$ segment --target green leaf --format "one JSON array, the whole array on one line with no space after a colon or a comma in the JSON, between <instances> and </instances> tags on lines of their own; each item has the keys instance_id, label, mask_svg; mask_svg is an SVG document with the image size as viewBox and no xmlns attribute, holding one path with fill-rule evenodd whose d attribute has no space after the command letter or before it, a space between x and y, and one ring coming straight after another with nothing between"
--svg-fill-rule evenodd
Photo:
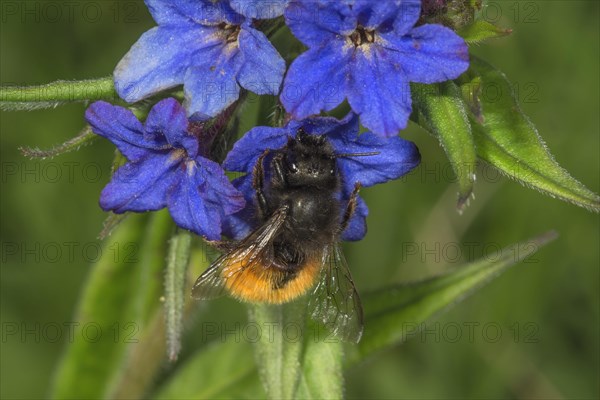
<instances>
[{"instance_id":1,"label":"green leaf","mask_svg":"<svg viewBox=\"0 0 600 400\"><path fill-rule=\"evenodd\" d=\"M74 320L77 324L73 338L58 369L52 398L99 398L103 396L107 384L124 351L125 345L123 340L114 341L113 334L120 331L119 327L115 330L112 326L117 323L122 325L132 322L127 307L122 306L128 303L137 273L135 267L122 253L125 247L139 242L143 234L143 217L131 219L116 232L112 239L105 243L100 260L94 265L80 301Z\"/></svg>"},{"instance_id":2,"label":"green leaf","mask_svg":"<svg viewBox=\"0 0 600 400\"><path fill-rule=\"evenodd\" d=\"M459 29L457 33L468 43L479 43L492 38L497 38L509 35L512 33L512 29L505 29L498 27L483 19L479 19L466 26Z\"/></svg>"},{"instance_id":3,"label":"green leaf","mask_svg":"<svg viewBox=\"0 0 600 400\"><path fill-rule=\"evenodd\" d=\"M166 334L165 313L163 308L158 305L153 308L153 313L140 336L140 340L133 344L129 350L128 355L117 375L118 379L112 387L107 398L145 398L150 387L156 380L156 376L160 371L167 353L166 348ZM166 212L169 223L169 229L165 231L161 243L157 243L156 248L162 248L161 254L156 254L156 250L149 249L149 255L155 263L160 264L160 273L146 274L147 278L152 280L158 291L162 289L161 280L169 234L172 230L172 220ZM205 247L193 248L190 258L189 274L197 274L195 266L204 266L206 259ZM194 309L191 297L186 295L187 300L184 309L184 322ZM158 304L158 296L154 295L152 300Z\"/></svg>"},{"instance_id":4,"label":"green leaf","mask_svg":"<svg viewBox=\"0 0 600 400\"><path fill-rule=\"evenodd\" d=\"M55 156L60 155L77 150L81 147L93 142L98 136L93 133L90 126L86 125L77 136L49 150L42 150L37 148L21 147L19 149L26 157L46 159L44 158L51 158Z\"/></svg>"},{"instance_id":5,"label":"green leaf","mask_svg":"<svg viewBox=\"0 0 600 400\"><path fill-rule=\"evenodd\" d=\"M73 337L58 367L51 398L104 398L119 378L121 366L126 358L130 349L139 339L140 333L146 326L153 309L157 309L159 305L158 299L160 291L160 270L163 266L165 252L166 232L170 232L172 226L167 212L153 213L150 223L145 215L134 215L118 227L111 239L105 242L100 260L94 265L84 289L74 320L75 324Z\"/></svg>"},{"instance_id":6,"label":"green leaf","mask_svg":"<svg viewBox=\"0 0 600 400\"><path fill-rule=\"evenodd\" d=\"M451 163L459 184L458 209L462 210L467 203L472 193L473 188L476 157L475 147L471 131L471 127L462 97L462 91L452 80L436 85L413 84L413 93L415 101L415 107L418 112L419 124L437 137L446 153Z\"/></svg>"},{"instance_id":7,"label":"green leaf","mask_svg":"<svg viewBox=\"0 0 600 400\"><path fill-rule=\"evenodd\" d=\"M164 317L164 310L160 308L156 310L154 315L146 325L145 329L138 335L140 339L136 339L136 343L132 344L128 350L127 355L119 366L118 370L106 393L105 398L114 399L129 399L144 398L149 388L156 381L156 376L164 363L166 351L166 333Z\"/></svg>"},{"instance_id":8,"label":"green leaf","mask_svg":"<svg viewBox=\"0 0 600 400\"><path fill-rule=\"evenodd\" d=\"M15 111L54 107L68 102L102 100L118 100L112 76L102 78L76 81L70 81L60 80L48 84L35 86L6 86L0 87L0 109L7 111Z\"/></svg>"},{"instance_id":9,"label":"green leaf","mask_svg":"<svg viewBox=\"0 0 600 400\"><path fill-rule=\"evenodd\" d=\"M185 301L185 297L186 272L190 256L191 232L184 230L178 230L173 236L170 241L165 278L165 320L167 331L167 350L170 361L176 361L178 355L181 348L181 335L183 324L183 313Z\"/></svg>"},{"instance_id":10,"label":"green leaf","mask_svg":"<svg viewBox=\"0 0 600 400\"><path fill-rule=\"evenodd\" d=\"M481 77L477 76L471 76L467 73L462 75L458 80L460 85L460 88L465 104L470 112L469 117L474 118L479 123L483 123L483 118L480 99L482 88Z\"/></svg>"},{"instance_id":11,"label":"green leaf","mask_svg":"<svg viewBox=\"0 0 600 400\"><path fill-rule=\"evenodd\" d=\"M161 388L154 398L159 399L211 399L238 398L239 393L243 393L245 398L249 398L251 393L257 391L257 387L253 383L258 381L250 344L245 342L231 341L224 342L216 341L203 347L194 354ZM255 397L264 397L264 392Z\"/></svg>"},{"instance_id":12,"label":"green leaf","mask_svg":"<svg viewBox=\"0 0 600 400\"><path fill-rule=\"evenodd\" d=\"M260 376L269 399L290 399L294 397L302 372L301 358L303 349L303 338L296 334L301 334L305 331L306 311L306 301L296 301L290 303L278 305L262 304L254 304L249 306L249 322L261 327L262 332L268 333L261 335L255 346L255 354Z\"/></svg>"},{"instance_id":13,"label":"green leaf","mask_svg":"<svg viewBox=\"0 0 600 400\"><path fill-rule=\"evenodd\" d=\"M549 232L534 239L503 249L498 254L456 269L448 273L419 282L401 285L377 291L363 297L365 316L365 331L361 341L350 358L350 363L357 362L378 350L405 340L422 326L422 323L438 312L460 301L499 275L509 267L528 258L541 247L557 237L556 233Z\"/></svg>"},{"instance_id":14,"label":"green leaf","mask_svg":"<svg viewBox=\"0 0 600 400\"><path fill-rule=\"evenodd\" d=\"M600 212L600 197L568 174L554 159L532 123L520 109L513 88L503 73L478 58L471 57L471 70L481 78L481 86L493 88L497 95L493 96L488 95L479 97L481 115L473 115L473 133L479 158L495 167L508 176L527 186L538 190L546 194L588 209L596 212Z\"/></svg>"},{"instance_id":15,"label":"green leaf","mask_svg":"<svg viewBox=\"0 0 600 400\"><path fill-rule=\"evenodd\" d=\"M136 285L129 302L131 305L133 313L142 324L141 328L145 327L162 304L160 298L163 288L161 279L164 273L168 239L174 228L174 223L167 209L152 213L139 248L139 260L135 268L137 275L135 279Z\"/></svg>"},{"instance_id":16,"label":"green leaf","mask_svg":"<svg viewBox=\"0 0 600 400\"><path fill-rule=\"evenodd\" d=\"M343 343L338 339L320 339L310 335L306 337L304 354L302 360L302 374L295 397L297 399L339 399L343 398L343 383L344 381L342 369L343 365Z\"/></svg>"}]
</instances>

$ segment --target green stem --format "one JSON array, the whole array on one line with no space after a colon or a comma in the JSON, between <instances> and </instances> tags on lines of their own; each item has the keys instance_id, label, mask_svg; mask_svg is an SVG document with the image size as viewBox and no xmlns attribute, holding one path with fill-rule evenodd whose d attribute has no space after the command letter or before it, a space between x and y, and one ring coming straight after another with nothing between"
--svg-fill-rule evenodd
<instances>
[{"instance_id":1,"label":"green stem","mask_svg":"<svg viewBox=\"0 0 600 400\"><path fill-rule=\"evenodd\" d=\"M68 102L92 100L113 100L119 97L116 93L112 76L102 78L74 81L59 80L48 84L35 86L8 86L0 87L0 102L32 103L39 102Z\"/></svg>"},{"instance_id":2,"label":"green stem","mask_svg":"<svg viewBox=\"0 0 600 400\"><path fill-rule=\"evenodd\" d=\"M86 125L79 133L77 136L51 149L43 150L38 148L22 147L18 147L24 156L32 158L39 158L44 159L64 154L68 152L79 150L80 147L92 143L98 136L93 133L90 126Z\"/></svg>"},{"instance_id":3,"label":"green stem","mask_svg":"<svg viewBox=\"0 0 600 400\"><path fill-rule=\"evenodd\" d=\"M279 305L263 304L252 304L249 308L249 321L269 333L261 336L255 345L255 354L260 376L269 399L293 399L297 389L302 373L302 356L304 349L304 340L301 336L306 330L306 297L293 302Z\"/></svg>"},{"instance_id":4,"label":"green stem","mask_svg":"<svg viewBox=\"0 0 600 400\"><path fill-rule=\"evenodd\" d=\"M190 256L191 236L190 232L179 229L170 240L169 247L165 280L165 316L167 339L167 350L169 358L172 362L176 360L181 347L181 335L183 323L183 313L185 301L184 293L186 280L186 272Z\"/></svg>"}]
</instances>

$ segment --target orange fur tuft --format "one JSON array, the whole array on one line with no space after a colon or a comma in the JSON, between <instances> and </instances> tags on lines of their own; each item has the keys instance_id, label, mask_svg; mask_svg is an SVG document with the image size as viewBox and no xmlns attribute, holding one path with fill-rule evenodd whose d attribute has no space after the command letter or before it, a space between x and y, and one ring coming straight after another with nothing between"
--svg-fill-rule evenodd
<instances>
[{"instance_id":1,"label":"orange fur tuft","mask_svg":"<svg viewBox=\"0 0 600 400\"><path fill-rule=\"evenodd\" d=\"M315 280L319 273L321 265L321 260L317 258L313 258L304 263L296 276L291 279L281 288L276 288L276 283L279 282L285 273L272 266L267 266L255 263L247 268L242 269L243 261L232 263L223 269L222 274L226 288L232 296L242 301L251 302L279 304L288 302L306 293L315 284Z\"/></svg>"}]
</instances>

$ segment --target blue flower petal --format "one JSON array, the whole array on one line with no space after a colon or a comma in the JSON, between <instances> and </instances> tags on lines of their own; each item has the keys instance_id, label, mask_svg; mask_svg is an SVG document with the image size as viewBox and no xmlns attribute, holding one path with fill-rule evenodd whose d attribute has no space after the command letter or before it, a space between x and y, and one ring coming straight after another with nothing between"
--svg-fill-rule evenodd
<instances>
[{"instance_id":1,"label":"blue flower petal","mask_svg":"<svg viewBox=\"0 0 600 400\"><path fill-rule=\"evenodd\" d=\"M342 121L332 117L315 117L302 120L292 120L286 126L281 128L260 126L253 128L235 143L232 149L228 154L223 164L225 170L251 173L260 155L267 149L274 150L278 150L282 148L287 144L288 138L295 138L298 130L301 127L307 134L322 135L338 135L342 136L349 133L348 131L358 133L359 126L357 116L350 112Z\"/></svg>"},{"instance_id":2,"label":"blue flower petal","mask_svg":"<svg viewBox=\"0 0 600 400\"><path fill-rule=\"evenodd\" d=\"M144 0L153 18L158 24L165 25L170 24L175 25L179 25L191 22L208 25L215 25L224 22L235 23L240 21L241 16L233 11L227 1L197 0L179 0L175 1L165 0Z\"/></svg>"},{"instance_id":3,"label":"blue flower petal","mask_svg":"<svg viewBox=\"0 0 600 400\"><path fill-rule=\"evenodd\" d=\"M120 97L129 102L136 102L161 91L183 83L186 70L191 65L195 65L197 61L210 57L202 50L221 44L223 40L216 35L216 28L197 25L176 25L172 26L158 26L144 33L117 65L114 72L115 88Z\"/></svg>"},{"instance_id":4,"label":"blue flower petal","mask_svg":"<svg viewBox=\"0 0 600 400\"><path fill-rule=\"evenodd\" d=\"M285 8L290 0L231 0L231 6L234 10L248 18L265 19L270 19L275 18L283 14Z\"/></svg>"},{"instance_id":5,"label":"blue flower petal","mask_svg":"<svg viewBox=\"0 0 600 400\"><path fill-rule=\"evenodd\" d=\"M151 141L145 138L143 126L130 110L102 101L97 101L90 105L86 111L85 115L87 122L91 125L93 132L108 139L115 144L121 153L129 160L133 162L138 161L147 155L150 150L161 151L166 142L164 137Z\"/></svg>"},{"instance_id":6,"label":"blue flower petal","mask_svg":"<svg viewBox=\"0 0 600 400\"><path fill-rule=\"evenodd\" d=\"M366 204L362 198L358 196L358 201L356 210L351 218L347 227L344 231L341 236L342 240L349 241L358 241L362 239L366 234L367 230L366 218L368 215L368 208ZM345 212L345 207L348 200L348 196L345 196L343 202L342 213Z\"/></svg>"},{"instance_id":7,"label":"blue flower petal","mask_svg":"<svg viewBox=\"0 0 600 400\"><path fill-rule=\"evenodd\" d=\"M386 0L382 1L364 0L356 0L352 7L353 14L356 15L358 22L364 27L370 29L385 28L381 25L389 25L390 27L400 14L405 12L405 7L406 0ZM421 0L416 0L419 4ZM417 11L417 18L419 14Z\"/></svg>"},{"instance_id":8,"label":"blue flower petal","mask_svg":"<svg viewBox=\"0 0 600 400\"><path fill-rule=\"evenodd\" d=\"M354 132L358 133L359 125L357 116L350 112L342 121L332 117L315 117L302 120L292 120L286 126L281 128L260 126L253 128L235 143L232 149L228 154L223 164L225 170L251 173L260 155L267 149L274 150L278 150L282 148L287 144L288 138L294 138L301 127L307 134L341 136L349 134L348 132Z\"/></svg>"},{"instance_id":9,"label":"blue flower petal","mask_svg":"<svg viewBox=\"0 0 600 400\"><path fill-rule=\"evenodd\" d=\"M178 226L190 230L211 240L219 240L221 235L221 226L222 216L227 212L241 209L244 205L242 196L233 188L221 169L217 164L207 160L200 162L189 160L185 162L186 167L174 189L168 197L168 207L171 214Z\"/></svg>"},{"instance_id":10,"label":"blue flower petal","mask_svg":"<svg viewBox=\"0 0 600 400\"><path fill-rule=\"evenodd\" d=\"M224 48L221 52L221 58L204 59L187 70L184 80L185 105L191 120L205 120L216 116L239 98L240 87L237 82L236 77L243 59L237 49Z\"/></svg>"},{"instance_id":11,"label":"blue flower petal","mask_svg":"<svg viewBox=\"0 0 600 400\"><path fill-rule=\"evenodd\" d=\"M390 59L399 64L409 80L413 82L428 83L440 82L456 78L468 69L469 63L469 57L468 48L464 40L450 29L442 26L432 24L419 26L411 31L409 35L401 37L392 34L382 35L384 39L390 43L389 48L393 50L388 52Z\"/></svg>"},{"instance_id":12,"label":"blue flower petal","mask_svg":"<svg viewBox=\"0 0 600 400\"><path fill-rule=\"evenodd\" d=\"M252 186L252 178L250 173L239 178L233 179L232 184L237 190L243 194L246 204L243 209L236 213L225 216L222 221L223 233L230 238L237 240L240 240L244 238L252 232L253 227L257 227L259 223L255 201L255 192Z\"/></svg>"},{"instance_id":13,"label":"blue flower petal","mask_svg":"<svg viewBox=\"0 0 600 400\"><path fill-rule=\"evenodd\" d=\"M355 17L351 14L351 9L348 5L338 1L318 2L314 0L299 0L291 2L285 11L285 17L286 23L295 37L308 47L320 46L335 40L340 41L339 35L350 34L356 27L357 22Z\"/></svg>"},{"instance_id":14,"label":"blue flower petal","mask_svg":"<svg viewBox=\"0 0 600 400\"><path fill-rule=\"evenodd\" d=\"M360 115L361 124L375 133L386 136L393 136L406 127L411 110L410 87L406 77L398 65L392 64L387 58L388 51L371 45L367 51L358 50L349 69L351 75L348 93L348 100L353 110Z\"/></svg>"},{"instance_id":15,"label":"blue flower petal","mask_svg":"<svg viewBox=\"0 0 600 400\"><path fill-rule=\"evenodd\" d=\"M247 25L242 27L238 37L240 51L243 56L243 63L238 74L238 81L241 86L257 94L265 94L278 95L286 68L285 62L267 38L264 33L256 30Z\"/></svg>"},{"instance_id":16,"label":"blue flower petal","mask_svg":"<svg viewBox=\"0 0 600 400\"><path fill-rule=\"evenodd\" d=\"M393 25L395 34L400 36L405 34L409 32L414 26L417 22L420 16L421 10L421 0L401 0L399 8L396 18Z\"/></svg>"},{"instance_id":17,"label":"blue flower petal","mask_svg":"<svg viewBox=\"0 0 600 400\"><path fill-rule=\"evenodd\" d=\"M287 126L288 130L293 131L295 136L297 130L301 127L307 133L317 135L328 135L328 137L339 135L343 136L348 135L358 134L359 130L359 123L358 116L354 113L350 112L342 120L332 117L313 117L298 121L292 120Z\"/></svg>"},{"instance_id":18,"label":"blue flower petal","mask_svg":"<svg viewBox=\"0 0 600 400\"><path fill-rule=\"evenodd\" d=\"M145 127L146 135L151 136L162 134L167 138L169 145L175 148L185 149L189 157L196 157L199 145L198 139L188 132L188 122L185 110L175 98L167 98L159 102L151 109L145 122Z\"/></svg>"},{"instance_id":19,"label":"blue flower petal","mask_svg":"<svg viewBox=\"0 0 600 400\"><path fill-rule=\"evenodd\" d=\"M367 132L359 135L357 130L355 135L348 131L334 134L328 137L338 154L379 153L373 155L339 157L338 162L344 178L344 187L347 192L351 191L356 182L360 182L362 186L366 187L396 179L406 174L418 165L420 161L420 154L415 144L399 137L386 138Z\"/></svg>"},{"instance_id":20,"label":"blue flower petal","mask_svg":"<svg viewBox=\"0 0 600 400\"><path fill-rule=\"evenodd\" d=\"M326 46L313 48L298 56L291 65L286 76L282 93L280 99L286 110L296 118L301 119L323 111L330 111L341 103L346 96L348 68L352 52L340 41L333 41Z\"/></svg>"},{"instance_id":21,"label":"blue flower petal","mask_svg":"<svg viewBox=\"0 0 600 400\"><path fill-rule=\"evenodd\" d=\"M220 240L220 216L218 212L212 209L198 192L208 190L207 186L197 182L195 173L190 176L184 171L181 177L175 186L168 199L168 208L171 215L176 224L180 227L194 232L199 235L204 236L210 240Z\"/></svg>"},{"instance_id":22,"label":"blue flower petal","mask_svg":"<svg viewBox=\"0 0 600 400\"><path fill-rule=\"evenodd\" d=\"M225 174L223 168L217 163L211 160L199 156L196 161L204 180L210 189L206 192L201 194L206 200L210 204L216 209L221 210L221 215L228 215L233 214L243 209L246 203L243 195L234 187Z\"/></svg>"},{"instance_id":23,"label":"blue flower petal","mask_svg":"<svg viewBox=\"0 0 600 400\"><path fill-rule=\"evenodd\" d=\"M121 167L116 171L108 185L103 189L100 198L100 207L106 211L112 210L116 213L122 213L127 211L142 212L157 210L165 207L168 194L178 179L177 169L180 163L180 159L168 155L150 155L136 162L130 162Z\"/></svg>"},{"instance_id":24,"label":"blue flower petal","mask_svg":"<svg viewBox=\"0 0 600 400\"><path fill-rule=\"evenodd\" d=\"M263 127L259 126L252 129L236 142L224 161L223 165L226 170L244 172L251 172L261 154L267 149L277 150L283 147L287 142L287 134L288 130L284 128Z\"/></svg>"}]
</instances>

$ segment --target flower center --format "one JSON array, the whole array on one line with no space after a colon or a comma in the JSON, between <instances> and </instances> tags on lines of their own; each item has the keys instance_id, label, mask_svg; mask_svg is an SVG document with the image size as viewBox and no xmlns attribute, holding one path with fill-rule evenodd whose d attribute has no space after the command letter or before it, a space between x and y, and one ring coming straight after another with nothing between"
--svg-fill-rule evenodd
<instances>
[{"instance_id":1,"label":"flower center","mask_svg":"<svg viewBox=\"0 0 600 400\"><path fill-rule=\"evenodd\" d=\"M369 30L365 28L359 24L356 29L349 37L350 39L356 47L360 46L366 43L373 43L375 39L375 30Z\"/></svg>"},{"instance_id":2,"label":"flower center","mask_svg":"<svg viewBox=\"0 0 600 400\"><path fill-rule=\"evenodd\" d=\"M170 152L169 156L170 160L182 160L188 157L186 150L181 148L175 148Z\"/></svg>"},{"instance_id":3,"label":"flower center","mask_svg":"<svg viewBox=\"0 0 600 400\"><path fill-rule=\"evenodd\" d=\"M218 27L221 31L226 43L233 43L237 41L238 39L239 34L241 30L241 26L239 25L231 25L224 22L220 24L219 23Z\"/></svg>"}]
</instances>

